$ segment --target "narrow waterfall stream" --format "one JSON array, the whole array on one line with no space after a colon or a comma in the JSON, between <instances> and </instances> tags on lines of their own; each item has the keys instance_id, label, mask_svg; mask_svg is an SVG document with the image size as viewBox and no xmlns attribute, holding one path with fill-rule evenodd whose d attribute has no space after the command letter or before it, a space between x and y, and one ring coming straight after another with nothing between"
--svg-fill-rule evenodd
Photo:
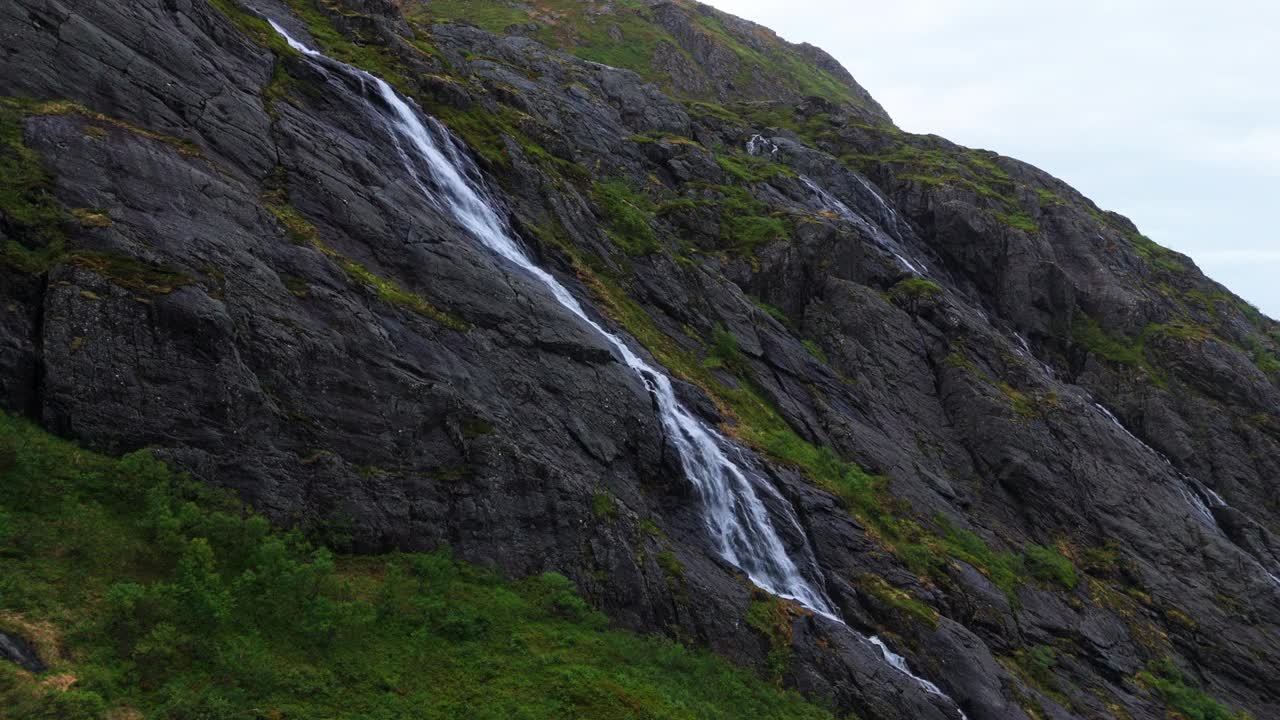
<instances>
[{"instance_id":1,"label":"narrow waterfall stream","mask_svg":"<svg viewBox=\"0 0 1280 720\"><path fill-rule=\"evenodd\" d=\"M846 221L864 228L869 232L879 246L894 257L905 269L918 277L926 278L927 268L920 262L913 262L904 256L902 247L881 228L869 222L853 211L843 202L802 174L798 179L817 196L827 210L836 214ZM876 193L877 199L883 202Z\"/></svg>"},{"instance_id":2,"label":"narrow waterfall stream","mask_svg":"<svg viewBox=\"0 0 1280 720\"><path fill-rule=\"evenodd\" d=\"M768 480L745 463L736 463L729 458L741 456L734 445L714 429L690 413L677 399L668 376L644 362L623 341L593 321L569 291L554 276L534 264L488 200L477 168L443 124L416 110L382 79L330 58L292 38L279 24L269 20L273 28L297 51L314 60L322 72L338 71L374 92L386 108L369 105L369 114L385 126L409 174L427 199L450 214L483 245L544 285L560 304L605 339L628 366L637 373L655 399L663 428L676 446L684 472L697 489L703 504L705 525L723 558L745 572L757 586L844 625L822 586L822 574L793 508ZM798 565L785 548L760 494L769 494L782 517L805 541ZM922 690L950 701L963 720L965 715L936 685L912 673L903 658L893 653L879 638L865 639L879 649L885 662L914 681Z\"/></svg>"},{"instance_id":3,"label":"narrow waterfall stream","mask_svg":"<svg viewBox=\"0 0 1280 720\"><path fill-rule=\"evenodd\" d=\"M1274 585L1280 588L1280 577L1267 568L1261 560L1245 548L1238 545L1227 535L1212 512L1212 508L1230 508L1223 498L1208 486L1177 469L1166 455L1148 444L1129 430L1108 408L1094 401L1093 406L1125 435L1176 472L1181 481L1178 491L1197 516L1216 533L1222 536L1238 548L1257 565L1258 569Z\"/></svg>"}]
</instances>

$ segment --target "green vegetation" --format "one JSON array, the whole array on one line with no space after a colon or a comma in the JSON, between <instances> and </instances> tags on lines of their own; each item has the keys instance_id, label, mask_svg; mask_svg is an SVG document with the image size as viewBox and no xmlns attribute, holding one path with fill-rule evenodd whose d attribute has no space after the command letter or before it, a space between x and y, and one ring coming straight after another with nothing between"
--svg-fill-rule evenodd
<instances>
[{"instance_id":1,"label":"green vegetation","mask_svg":"<svg viewBox=\"0 0 1280 720\"><path fill-rule=\"evenodd\" d=\"M1105 331L1094 318L1081 314L1076 319L1072 326L1073 341L1086 350L1115 363L1145 370L1154 377L1159 377L1159 373L1146 359L1143 338L1136 340L1114 336Z\"/></svg>"},{"instance_id":2,"label":"green vegetation","mask_svg":"<svg viewBox=\"0 0 1280 720\"><path fill-rule=\"evenodd\" d=\"M786 239L789 235L787 225L779 218L754 215L739 216L725 215L722 232L732 245L744 254L752 254L757 246L778 240Z\"/></svg>"},{"instance_id":3,"label":"green vegetation","mask_svg":"<svg viewBox=\"0 0 1280 720\"><path fill-rule=\"evenodd\" d=\"M75 719L100 717L199 718L532 718L828 718L829 714L707 653L691 651L669 641L610 630L606 619L589 609L564 577L551 573L510 583L443 554L341 557L311 545L297 532L282 533L229 498L171 472L144 450L117 460L86 452L11 417L0 417L0 627L32 637L53 670L37 678L8 663L0 663L0 704L14 717Z\"/></svg>"},{"instance_id":4,"label":"green vegetation","mask_svg":"<svg viewBox=\"0 0 1280 720\"><path fill-rule=\"evenodd\" d=\"M977 568L990 578L994 584L1002 590L1013 604L1017 603L1016 588L1022 582L1023 571L1022 558L1013 553L993 551L979 536L968 530L955 527L947 518L940 516L935 520L943 530L942 546L948 556L964 561Z\"/></svg>"},{"instance_id":5,"label":"green vegetation","mask_svg":"<svg viewBox=\"0 0 1280 720\"><path fill-rule=\"evenodd\" d=\"M888 584L883 578L870 574L864 574L859 579L858 587L882 603L899 613L904 621L913 621L935 629L939 623L939 612L913 597L909 593Z\"/></svg>"},{"instance_id":6,"label":"green vegetation","mask_svg":"<svg viewBox=\"0 0 1280 720\"><path fill-rule=\"evenodd\" d=\"M785 326L790 327L791 323L790 319L783 310L767 303L755 297L749 297L755 306L780 323Z\"/></svg>"},{"instance_id":7,"label":"green vegetation","mask_svg":"<svg viewBox=\"0 0 1280 720\"><path fill-rule=\"evenodd\" d=\"M236 0L210 0L210 4L218 10L225 16L240 30L260 45L274 51L278 56L287 57L298 55L277 32L276 33L269 23L256 15L246 11Z\"/></svg>"},{"instance_id":8,"label":"green vegetation","mask_svg":"<svg viewBox=\"0 0 1280 720\"><path fill-rule=\"evenodd\" d=\"M298 245L313 247L338 264L351 280L374 291L382 301L404 308L456 331L465 331L471 326L461 319L437 307L418 294L408 291L395 282L378 274L331 248L322 241L317 230L287 199L287 178L283 168L277 167L264 183L265 190L261 198L264 206L276 217L291 242ZM306 290L304 282L301 296L296 285L288 288L301 298Z\"/></svg>"},{"instance_id":9,"label":"green vegetation","mask_svg":"<svg viewBox=\"0 0 1280 720\"><path fill-rule=\"evenodd\" d=\"M721 213L720 230L722 243L740 254L752 255L758 245L788 238L789 228L781 218L768 214L768 207L757 199L744 187L722 186L714 188L722 197L718 204Z\"/></svg>"},{"instance_id":10,"label":"green vegetation","mask_svg":"<svg viewBox=\"0 0 1280 720\"><path fill-rule=\"evenodd\" d=\"M46 170L37 154L24 144L22 123L26 108L15 99L0 99L0 224L8 238L3 249L3 262L23 272L38 272L48 267L61 252L64 244L63 224L70 220L52 194L53 178Z\"/></svg>"},{"instance_id":11,"label":"green vegetation","mask_svg":"<svg viewBox=\"0 0 1280 720\"><path fill-rule=\"evenodd\" d=\"M1059 205L1065 205L1066 201L1053 192L1045 188L1036 188L1036 193L1040 204L1044 207L1049 207Z\"/></svg>"},{"instance_id":12,"label":"green vegetation","mask_svg":"<svg viewBox=\"0 0 1280 720\"><path fill-rule=\"evenodd\" d=\"M807 339L802 341L803 346L809 354L822 363L829 365L830 363L826 354L818 344L812 340Z\"/></svg>"},{"instance_id":13,"label":"green vegetation","mask_svg":"<svg viewBox=\"0 0 1280 720\"><path fill-rule=\"evenodd\" d=\"M68 263L98 274L113 284L135 292L155 295L168 294L177 288L194 283L194 278L187 274L155 265L132 257L110 253L87 251L75 251L65 258Z\"/></svg>"},{"instance_id":14,"label":"green vegetation","mask_svg":"<svg viewBox=\"0 0 1280 720\"><path fill-rule=\"evenodd\" d=\"M471 327L468 323L438 308L419 295L405 290L395 282L373 272L364 266L350 259L337 255L331 250L324 251L336 260L351 279L374 290L380 299L390 304L402 307L456 331L465 331Z\"/></svg>"},{"instance_id":15,"label":"green vegetation","mask_svg":"<svg viewBox=\"0 0 1280 720\"><path fill-rule=\"evenodd\" d=\"M764 182L779 177L795 177L795 172L785 165L753 156L741 151L734 151L715 155L717 162L721 168L739 182L746 184Z\"/></svg>"},{"instance_id":16,"label":"green vegetation","mask_svg":"<svg viewBox=\"0 0 1280 720\"><path fill-rule=\"evenodd\" d=\"M692 98L687 86L679 85L653 61L660 45L679 53L689 67L698 68L698 63L682 47L679 41L653 19L651 9L638 0L616 0L599 12L585 12L579 0L544 0L535 4L512 4L499 0L435 0L410 9L410 17L420 23L461 21L500 35L513 26L534 27L533 37L547 45L595 62L635 71L676 97ZM741 40L712 14L690 10L691 32L700 35L699 41L732 53L740 63L735 85L744 89L755 85L753 78L761 76L775 79L778 84L795 88L800 94L820 96L837 103L860 103L860 99L847 84L802 57L772 35L756 34L748 42Z\"/></svg>"},{"instance_id":17,"label":"green vegetation","mask_svg":"<svg viewBox=\"0 0 1280 720\"><path fill-rule=\"evenodd\" d=\"M683 580L685 569L684 565L672 551L668 550L659 553L656 557L657 562L664 572L669 582L677 584Z\"/></svg>"},{"instance_id":18,"label":"green vegetation","mask_svg":"<svg viewBox=\"0 0 1280 720\"><path fill-rule=\"evenodd\" d=\"M403 63L382 43L354 42L334 25L330 13L337 14L339 10L327 8L321 0L284 0L294 12L307 26L307 30L326 55L373 73L406 95L414 95L414 83L410 81ZM276 47L271 40L266 46L275 51ZM224 4L230 4L235 0L220 0ZM361 26L352 23L353 30Z\"/></svg>"},{"instance_id":19,"label":"green vegetation","mask_svg":"<svg viewBox=\"0 0 1280 720\"><path fill-rule=\"evenodd\" d=\"M595 200L603 211L607 222L607 235L630 256L642 256L656 252L660 247L657 235L652 226L653 206L646 196L633 190L624 179L616 179L596 184Z\"/></svg>"},{"instance_id":20,"label":"green vegetation","mask_svg":"<svg viewBox=\"0 0 1280 720\"><path fill-rule=\"evenodd\" d=\"M1029 233L1033 233L1037 232L1039 228L1034 219L1024 211L1018 210L1010 213L993 213L994 217L1001 222L1013 228L1025 231Z\"/></svg>"},{"instance_id":21,"label":"green vegetation","mask_svg":"<svg viewBox=\"0 0 1280 720\"><path fill-rule=\"evenodd\" d=\"M1057 548L1038 545L1031 545L1026 548L1025 553L1027 570L1030 576L1044 582L1056 583L1069 590L1074 589L1078 584L1079 580L1075 569L1071 561L1060 552Z\"/></svg>"},{"instance_id":22,"label":"green vegetation","mask_svg":"<svg viewBox=\"0 0 1280 720\"><path fill-rule=\"evenodd\" d=\"M1016 664L1035 685L1041 689L1052 690L1056 687L1053 671L1057 664L1057 653L1053 647L1046 645L1036 645L1029 648L1017 651L1014 659Z\"/></svg>"},{"instance_id":23,"label":"green vegetation","mask_svg":"<svg viewBox=\"0 0 1280 720\"><path fill-rule=\"evenodd\" d=\"M921 301L941 295L943 291L941 287L933 281L917 277L912 277L903 280L894 285L888 293L891 300L898 304L915 308Z\"/></svg>"},{"instance_id":24,"label":"green vegetation","mask_svg":"<svg viewBox=\"0 0 1280 720\"><path fill-rule=\"evenodd\" d=\"M1164 659L1151 664L1148 670L1137 674L1136 679L1139 684L1152 690L1166 705L1169 709L1187 720L1250 720L1251 716L1245 712L1235 713L1228 707L1212 698L1202 691L1187 684L1183 675L1170 660Z\"/></svg>"},{"instance_id":25,"label":"green vegetation","mask_svg":"<svg viewBox=\"0 0 1280 720\"><path fill-rule=\"evenodd\" d=\"M720 323L713 329L709 355L702 365L708 369L719 369L727 367L734 369L738 368L742 361L736 336Z\"/></svg>"},{"instance_id":26,"label":"green vegetation","mask_svg":"<svg viewBox=\"0 0 1280 720\"><path fill-rule=\"evenodd\" d=\"M1280 375L1280 357L1260 338L1256 336L1246 338L1247 351L1255 365L1265 374L1273 376Z\"/></svg>"},{"instance_id":27,"label":"green vegetation","mask_svg":"<svg viewBox=\"0 0 1280 720\"><path fill-rule=\"evenodd\" d=\"M616 519L619 513L616 501L612 495L606 491L602 491L594 494L592 498L592 505L593 515L600 520L611 520Z\"/></svg>"},{"instance_id":28,"label":"green vegetation","mask_svg":"<svg viewBox=\"0 0 1280 720\"><path fill-rule=\"evenodd\" d=\"M1190 269L1184 256L1157 244L1146 236L1136 233L1131 233L1126 236L1137 254L1158 270L1174 273L1185 273Z\"/></svg>"},{"instance_id":29,"label":"green vegetation","mask_svg":"<svg viewBox=\"0 0 1280 720\"><path fill-rule=\"evenodd\" d=\"M793 621L803 610L790 601L757 591L753 596L746 615L747 624L761 634L770 643L767 664L774 679L779 681L789 668L792 656Z\"/></svg>"}]
</instances>

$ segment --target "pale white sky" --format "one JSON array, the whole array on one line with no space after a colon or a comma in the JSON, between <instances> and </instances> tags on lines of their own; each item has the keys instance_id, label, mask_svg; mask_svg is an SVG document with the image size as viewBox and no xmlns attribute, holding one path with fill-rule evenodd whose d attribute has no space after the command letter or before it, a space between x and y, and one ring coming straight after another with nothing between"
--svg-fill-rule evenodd
<instances>
[{"instance_id":1,"label":"pale white sky","mask_svg":"<svg viewBox=\"0 0 1280 720\"><path fill-rule=\"evenodd\" d=\"M967 146L990 149L1028 161L1067 181L1103 207L1127 215L1152 239L1190 255L1207 274L1280 319L1280 62L1280 3L1258 0L1077 0L1070 2L1011 0L854 0L846 3L817 0L708 0L714 6L772 28L788 40L819 45L838 59L906 131L935 133Z\"/></svg>"}]
</instances>

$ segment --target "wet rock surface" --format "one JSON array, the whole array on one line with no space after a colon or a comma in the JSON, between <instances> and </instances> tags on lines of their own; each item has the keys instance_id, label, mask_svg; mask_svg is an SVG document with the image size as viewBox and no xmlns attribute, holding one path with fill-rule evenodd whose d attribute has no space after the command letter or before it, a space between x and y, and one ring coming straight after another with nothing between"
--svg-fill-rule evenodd
<instances>
[{"instance_id":1,"label":"wet rock surface","mask_svg":"<svg viewBox=\"0 0 1280 720\"><path fill-rule=\"evenodd\" d=\"M879 106L840 107L759 81L738 88L733 61L690 30L684 4L654 3L653 19L682 44L654 56L678 83L684 77L725 102L779 100L797 120L782 128L753 120L758 104L715 115L672 98L634 73L572 58L518 33L503 38L463 24L414 25L393 3L349 2L327 13L339 34L396 60L406 91L472 141L468 118L513 118L476 151L494 199L532 253L610 329L650 332L629 344L658 365L687 353L719 383L767 402L797 437L886 478L883 494L933 538L919 544L943 559L922 570L893 538L775 452L745 450L802 518L785 542L812 546L829 596L855 631L801 612L790 616L787 684L867 718L955 718L955 709L888 666L862 635L879 634L974 718L1165 717L1164 705L1133 678L1152 661L1169 656L1195 685L1260 718L1274 716L1280 667L1280 494L1280 391L1266 361L1277 329L1179 257L1144 243L1133 227L1041 171L1012 160L890 130ZM55 432L113 453L148 447L201 479L232 488L280 523L344 529L360 552L441 547L514 575L561 570L622 625L686 638L763 669L773 647L745 618L757 598L747 578L716 555L697 502L643 385L600 338L530 278L484 249L418 186L388 134L323 67L265 46L205 0L80 3L16 0L0 7L0 94L76 104L26 114L22 141L43 160L67 217L65 258L39 273L0 267L0 385L6 410L28 414ZM987 562L938 548L968 532L997 553L1059 547L1081 576L1071 588L1033 577L1002 588ZM625 252L598 186L619 178L653 194L656 252ZM698 384L698 371L673 368L681 402L730 433L747 422ZM736 226L717 209L729 200L788 231L743 250L734 243L757 227ZM923 182L920 157L961 157L963 182ZM739 156L755 133L779 147L769 171ZM282 2L257 7L305 38L307 26ZM1026 219L992 200L982 181L1011 196ZM1028 670L1033 649L1052 648L1052 665ZM731 334L735 352L714 359L717 333ZM1195 482L1221 496L1196 504ZM937 614L903 612L904 596Z\"/></svg>"},{"instance_id":2,"label":"wet rock surface","mask_svg":"<svg viewBox=\"0 0 1280 720\"><path fill-rule=\"evenodd\" d=\"M9 661L30 672L37 673L44 672L48 666L42 661L31 644L21 637L0 631L0 658Z\"/></svg>"}]
</instances>

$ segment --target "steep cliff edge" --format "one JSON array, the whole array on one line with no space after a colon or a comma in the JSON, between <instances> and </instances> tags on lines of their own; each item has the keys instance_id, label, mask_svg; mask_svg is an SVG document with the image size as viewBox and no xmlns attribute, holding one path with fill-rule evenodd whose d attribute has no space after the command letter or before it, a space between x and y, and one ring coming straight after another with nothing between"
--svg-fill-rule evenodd
<instances>
[{"instance_id":1,"label":"steep cliff edge","mask_svg":"<svg viewBox=\"0 0 1280 720\"><path fill-rule=\"evenodd\" d=\"M831 599L854 629L883 637L973 718L1078 717L1160 718L1191 696L1211 713L1228 712L1188 689L1198 686L1234 709L1274 717L1280 673L1280 507L1273 479L1280 461L1280 326L1060 181L1019 161L896 130L882 108L827 56L695 3L356 1L67 3L17 0L0 8L4 156L1 357L4 404L56 433L115 454L146 447L199 479L230 488L278 522L353 541L339 551L441 548L516 577L559 570L621 625L698 642L861 718L954 717L954 709L884 664L876 649L809 613L761 594L717 552L644 383L537 282L486 250L405 171L402 151L361 109L378 98L360 83L338 82L270 30L268 16L329 55L383 77L468 142L502 210L533 255L606 325L679 380L682 400L735 439L802 517L784 540L793 550L810 542Z\"/></svg>"}]
</instances>

